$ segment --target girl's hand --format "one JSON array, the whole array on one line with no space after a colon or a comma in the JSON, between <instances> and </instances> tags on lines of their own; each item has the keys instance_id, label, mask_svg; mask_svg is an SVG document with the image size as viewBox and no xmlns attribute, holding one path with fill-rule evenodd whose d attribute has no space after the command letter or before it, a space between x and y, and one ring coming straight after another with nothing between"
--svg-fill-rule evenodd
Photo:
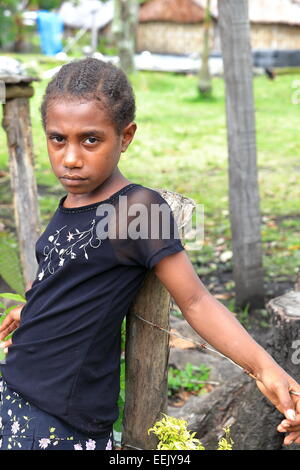
<instances>
[{"instance_id":1,"label":"girl's hand","mask_svg":"<svg viewBox=\"0 0 300 470\"><path fill-rule=\"evenodd\" d=\"M259 389L275 406L280 412L284 414L286 418L280 424L277 429L280 432L286 432L290 433L284 438L284 445L290 445L292 442L300 444L300 396L290 394L290 390L300 393L300 385L279 366L275 366L267 369L260 374L260 380L256 382Z\"/></svg>"},{"instance_id":2,"label":"girl's hand","mask_svg":"<svg viewBox=\"0 0 300 470\"><path fill-rule=\"evenodd\" d=\"M5 341L1 341L5 338L12 332L18 328L20 323L21 311L24 306L25 305L21 305L11 310L7 315L0 326L0 342L1 340L0 347L3 348L7 348L12 344L12 340L10 339L9 339ZM4 349L4 352L7 352L7 350Z\"/></svg>"},{"instance_id":3,"label":"girl's hand","mask_svg":"<svg viewBox=\"0 0 300 470\"><path fill-rule=\"evenodd\" d=\"M291 424L291 421L285 419L284 418L277 428L278 431L287 433L284 440L284 445L289 445L293 443L295 443L300 444L300 425L298 424ZM299 424L300 418L300 412L297 416L297 421ZM298 407L299 409L299 404Z\"/></svg>"}]
</instances>

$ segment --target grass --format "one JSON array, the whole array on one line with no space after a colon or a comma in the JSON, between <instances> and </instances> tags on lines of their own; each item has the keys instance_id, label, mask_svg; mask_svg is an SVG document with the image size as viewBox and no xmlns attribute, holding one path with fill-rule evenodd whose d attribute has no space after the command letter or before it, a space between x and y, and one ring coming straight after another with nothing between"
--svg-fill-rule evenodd
<instances>
[{"instance_id":1,"label":"grass","mask_svg":"<svg viewBox=\"0 0 300 470\"><path fill-rule=\"evenodd\" d=\"M139 72L131 77L137 100L137 120L138 128L135 139L125 154L121 156L120 169L128 179L153 188L164 188L181 193L204 205L205 213L205 239L203 248L198 252L191 252L191 258L201 276L214 271L222 251L231 250L230 231L228 212L228 169L224 91L223 79L217 78L213 79L213 99L201 100L197 94L197 77L149 72ZM300 106L292 103L296 74L278 75L273 82L263 76L255 77L254 82L257 131L257 158L261 201L263 256L266 277L280 279L293 279L300 265L299 220L299 205L300 187L298 183L300 167L298 154L299 150L298 127ZM39 113L39 106L47 81L42 80L34 84L35 94L31 101L32 127L36 167L36 176L39 187L39 200L43 226L47 224L57 205L58 200L65 192L52 173L49 164ZM0 135L0 169L8 172L8 161L5 134L1 128ZM0 195L2 203L0 217L9 210L8 205L11 197L8 178ZM38 72L58 65L53 61L37 62ZM37 56L23 56L22 60L35 60ZM223 249L219 252L215 249L221 244ZM229 261L223 264L227 268L231 266Z\"/></svg>"},{"instance_id":2,"label":"grass","mask_svg":"<svg viewBox=\"0 0 300 470\"><path fill-rule=\"evenodd\" d=\"M195 392L200 395L201 394L206 393L205 386L209 377L210 369L203 364L198 365L200 366L195 366L191 363L186 363L185 368L181 370L182 369L175 368L169 365L168 372L168 395L169 397L173 396L177 394L181 391L191 391Z\"/></svg>"}]
</instances>

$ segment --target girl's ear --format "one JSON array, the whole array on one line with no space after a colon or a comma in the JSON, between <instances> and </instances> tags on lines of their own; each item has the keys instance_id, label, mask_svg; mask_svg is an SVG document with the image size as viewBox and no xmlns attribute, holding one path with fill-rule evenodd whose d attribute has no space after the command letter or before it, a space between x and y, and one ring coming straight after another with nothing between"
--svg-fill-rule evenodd
<instances>
[{"instance_id":1,"label":"girl's ear","mask_svg":"<svg viewBox=\"0 0 300 470\"><path fill-rule=\"evenodd\" d=\"M121 152L125 152L129 145L133 139L137 128L137 126L135 122L131 122L125 127L122 133L122 143Z\"/></svg>"}]
</instances>

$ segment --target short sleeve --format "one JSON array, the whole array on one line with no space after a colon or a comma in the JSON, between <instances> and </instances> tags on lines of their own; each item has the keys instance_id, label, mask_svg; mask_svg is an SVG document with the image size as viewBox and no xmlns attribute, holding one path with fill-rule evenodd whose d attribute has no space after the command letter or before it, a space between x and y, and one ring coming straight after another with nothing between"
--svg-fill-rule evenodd
<instances>
[{"instance_id":1,"label":"short sleeve","mask_svg":"<svg viewBox=\"0 0 300 470\"><path fill-rule=\"evenodd\" d=\"M180 237L176 221L170 206L158 191L140 186L134 192L130 192L124 201L118 201L117 217L118 221L117 231L117 236L113 243L118 260L124 264L133 265L141 265L151 270L157 263L167 256L184 250Z\"/></svg>"}]
</instances>

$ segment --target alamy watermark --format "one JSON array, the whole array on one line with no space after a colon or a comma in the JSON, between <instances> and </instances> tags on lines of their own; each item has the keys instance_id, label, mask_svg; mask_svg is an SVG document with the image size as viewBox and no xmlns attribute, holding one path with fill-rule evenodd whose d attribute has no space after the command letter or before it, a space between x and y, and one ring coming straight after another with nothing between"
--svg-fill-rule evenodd
<instances>
[{"instance_id":1,"label":"alamy watermark","mask_svg":"<svg viewBox=\"0 0 300 470\"><path fill-rule=\"evenodd\" d=\"M291 347L293 348L291 349L295 349L295 350L292 355L291 358L292 363L296 365L300 364L300 339L296 340L294 340Z\"/></svg>"},{"instance_id":2,"label":"alamy watermark","mask_svg":"<svg viewBox=\"0 0 300 470\"><path fill-rule=\"evenodd\" d=\"M187 212L186 220L184 220L184 212L179 209L172 211L167 203L152 203L148 204L138 203L128 204L127 196L120 196L118 206L108 203L99 205L96 212L97 216L101 217L96 226L97 237L102 240L107 238L124 240L129 239L134 240L139 239L163 240L178 239L182 239L189 250L198 250L202 248L204 237L204 205L196 204L192 212Z\"/></svg>"},{"instance_id":3,"label":"alamy watermark","mask_svg":"<svg viewBox=\"0 0 300 470\"><path fill-rule=\"evenodd\" d=\"M0 80L0 103L3 104L4 104L6 99L5 86L5 82L2 80Z\"/></svg>"},{"instance_id":4,"label":"alamy watermark","mask_svg":"<svg viewBox=\"0 0 300 470\"><path fill-rule=\"evenodd\" d=\"M300 80L293 80L292 84L292 88L296 89L295 90L292 94L292 99L291 97L292 104L298 105L299 103L300 105Z\"/></svg>"}]
</instances>

